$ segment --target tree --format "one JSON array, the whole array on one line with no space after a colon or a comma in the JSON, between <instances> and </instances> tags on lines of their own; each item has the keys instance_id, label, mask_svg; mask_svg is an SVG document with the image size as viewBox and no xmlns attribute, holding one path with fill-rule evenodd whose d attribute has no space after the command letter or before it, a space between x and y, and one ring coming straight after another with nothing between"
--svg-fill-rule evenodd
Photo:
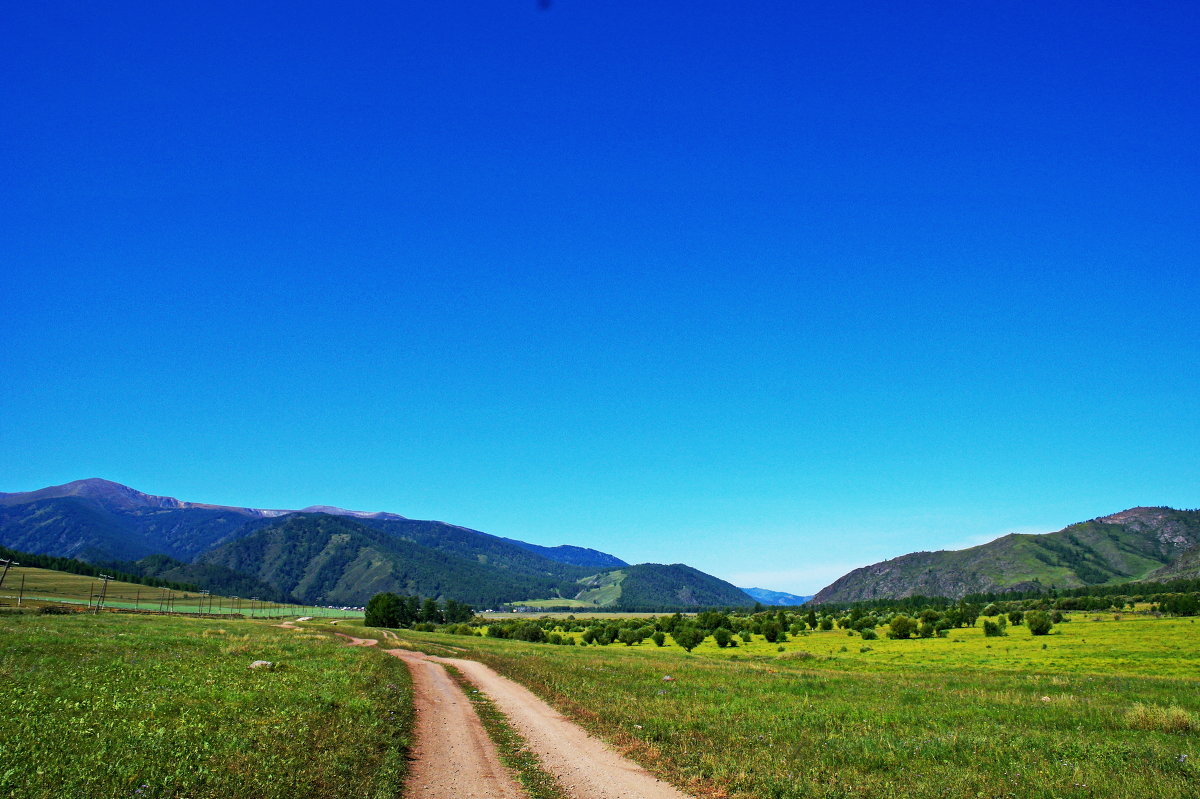
<instances>
[{"instance_id":1,"label":"tree","mask_svg":"<svg viewBox=\"0 0 1200 799\"><path fill-rule=\"evenodd\" d=\"M1009 622L1014 625L1019 625L1022 623L1024 614L1019 610L1015 610L1008 613Z\"/></svg>"},{"instance_id":2,"label":"tree","mask_svg":"<svg viewBox=\"0 0 1200 799\"><path fill-rule=\"evenodd\" d=\"M700 631L693 627L685 627L677 629L673 635L675 642L686 651L689 652L701 643L702 643L706 636Z\"/></svg>"},{"instance_id":3,"label":"tree","mask_svg":"<svg viewBox=\"0 0 1200 799\"><path fill-rule=\"evenodd\" d=\"M762 634L768 643L773 643L777 642L781 634L781 630L778 624L773 621L762 624Z\"/></svg>"},{"instance_id":4,"label":"tree","mask_svg":"<svg viewBox=\"0 0 1200 799\"><path fill-rule=\"evenodd\" d=\"M544 642L547 638L546 634L541 625L534 621L524 621L517 624L513 630L512 637L516 639L531 642Z\"/></svg>"},{"instance_id":5,"label":"tree","mask_svg":"<svg viewBox=\"0 0 1200 799\"><path fill-rule=\"evenodd\" d=\"M443 622L441 611L435 598L430 598L425 600L421 608L420 617L420 622L437 624Z\"/></svg>"},{"instance_id":6,"label":"tree","mask_svg":"<svg viewBox=\"0 0 1200 799\"><path fill-rule=\"evenodd\" d=\"M624 628L619 631L618 635L618 639L628 647L636 643L641 643L642 637L639 629Z\"/></svg>"},{"instance_id":7,"label":"tree","mask_svg":"<svg viewBox=\"0 0 1200 799\"><path fill-rule=\"evenodd\" d=\"M662 647L665 643L665 634L661 631L655 631L651 636L651 638L657 647Z\"/></svg>"},{"instance_id":8,"label":"tree","mask_svg":"<svg viewBox=\"0 0 1200 799\"><path fill-rule=\"evenodd\" d=\"M395 628L401 626L402 599L396 594L389 592L374 594L368 602L365 609L365 625L374 627Z\"/></svg>"},{"instance_id":9,"label":"tree","mask_svg":"<svg viewBox=\"0 0 1200 799\"><path fill-rule=\"evenodd\" d=\"M887 634L888 638L897 639L908 639L917 629L917 621L903 614L899 614L893 618L889 624L889 629Z\"/></svg>"},{"instance_id":10,"label":"tree","mask_svg":"<svg viewBox=\"0 0 1200 799\"><path fill-rule=\"evenodd\" d=\"M731 631L724 627L719 627L714 631L713 635L715 643L721 648L725 648L730 644L732 637Z\"/></svg>"},{"instance_id":11,"label":"tree","mask_svg":"<svg viewBox=\"0 0 1200 799\"><path fill-rule=\"evenodd\" d=\"M457 623L470 621L474 614L470 606L452 599L447 599L445 602L444 616L447 623Z\"/></svg>"},{"instance_id":12,"label":"tree","mask_svg":"<svg viewBox=\"0 0 1200 799\"><path fill-rule=\"evenodd\" d=\"M1025 614L1024 619L1026 624L1029 628L1032 635L1046 635L1051 631L1052 627L1051 616L1044 611L1036 610Z\"/></svg>"}]
</instances>

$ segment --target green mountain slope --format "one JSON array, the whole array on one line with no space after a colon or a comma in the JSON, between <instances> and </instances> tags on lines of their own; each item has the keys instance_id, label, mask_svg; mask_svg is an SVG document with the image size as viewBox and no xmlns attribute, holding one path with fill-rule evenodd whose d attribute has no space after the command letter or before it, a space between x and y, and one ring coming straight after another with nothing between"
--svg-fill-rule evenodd
<instances>
[{"instance_id":1,"label":"green mountain slope","mask_svg":"<svg viewBox=\"0 0 1200 799\"><path fill-rule=\"evenodd\" d=\"M353 519L319 514L292 514L201 556L199 563L219 565L252 576L308 603L338 605L362 605L375 593L389 591L404 594L453 599L479 606L497 605L536 593L550 595L573 586L578 575L549 569L537 574L531 569L506 568L432 548ZM545 560L549 565L577 569Z\"/></svg>"},{"instance_id":2,"label":"green mountain slope","mask_svg":"<svg viewBox=\"0 0 1200 799\"><path fill-rule=\"evenodd\" d=\"M731 584L683 564L639 564L593 575L578 581L579 591L573 596L564 592L560 596L606 609L632 611L640 610L689 609L708 607L740 607L753 605L754 600L742 591ZM542 600L538 604L551 605L553 600Z\"/></svg>"},{"instance_id":3,"label":"green mountain slope","mask_svg":"<svg viewBox=\"0 0 1200 799\"><path fill-rule=\"evenodd\" d=\"M854 570L818 593L812 602L840 602L919 595L959 598L967 594L1081 586L1188 575L1173 571L1178 568L1196 570L1195 550L1200 543L1200 511L1183 511L1166 508L1138 508L1070 526L1060 531L1042 535L1013 534L966 550L914 553Z\"/></svg>"}]
</instances>

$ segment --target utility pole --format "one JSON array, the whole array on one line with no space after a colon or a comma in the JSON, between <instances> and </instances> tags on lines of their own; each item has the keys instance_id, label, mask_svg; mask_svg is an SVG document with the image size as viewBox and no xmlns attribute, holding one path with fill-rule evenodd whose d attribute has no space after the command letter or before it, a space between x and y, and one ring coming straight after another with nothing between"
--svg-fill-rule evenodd
<instances>
[{"instance_id":1,"label":"utility pole","mask_svg":"<svg viewBox=\"0 0 1200 799\"><path fill-rule=\"evenodd\" d=\"M99 613L103 605L106 594L108 582L115 578L109 575L101 574L97 576L102 580L102 588L100 593L93 613L95 615Z\"/></svg>"},{"instance_id":2,"label":"utility pole","mask_svg":"<svg viewBox=\"0 0 1200 799\"><path fill-rule=\"evenodd\" d=\"M11 566L16 566L20 565L19 563L10 559L0 559L0 563L4 563L4 569L2 573L0 573L0 587L2 587L5 578Z\"/></svg>"}]
</instances>

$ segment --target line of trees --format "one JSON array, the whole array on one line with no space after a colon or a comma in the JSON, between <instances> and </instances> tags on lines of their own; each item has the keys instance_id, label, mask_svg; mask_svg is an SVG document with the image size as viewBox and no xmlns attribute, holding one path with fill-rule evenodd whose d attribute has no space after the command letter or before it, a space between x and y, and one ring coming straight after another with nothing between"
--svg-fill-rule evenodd
<instances>
[{"instance_id":1,"label":"line of trees","mask_svg":"<svg viewBox=\"0 0 1200 799\"><path fill-rule=\"evenodd\" d=\"M386 628L410 628L420 624L428 625L431 631L435 625L463 623L469 621L475 616L471 606L448 598L443 604L432 598L421 599L417 596L400 595L390 592L374 594L365 607L365 625Z\"/></svg>"}]
</instances>

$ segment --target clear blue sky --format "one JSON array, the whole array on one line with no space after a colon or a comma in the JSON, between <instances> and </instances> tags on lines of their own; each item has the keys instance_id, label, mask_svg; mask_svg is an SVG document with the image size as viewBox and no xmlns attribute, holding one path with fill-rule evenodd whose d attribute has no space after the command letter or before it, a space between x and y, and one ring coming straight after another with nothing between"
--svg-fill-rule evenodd
<instances>
[{"instance_id":1,"label":"clear blue sky","mask_svg":"<svg viewBox=\"0 0 1200 799\"><path fill-rule=\"evenodd\" d=\"M331 504L449 521L538 543L594 546L633 561L686 562L736 582L810 594L849 568L916 549L959 547L1012 531L1044 531L1142 503L1200 507L1200 56L1200 17L1193 3L954 3L658 2L494 0L484 3L10 3L0 31L0 490L18 491L95 475L182 499L268 507Z\"/></svg>"}]
</instances>

